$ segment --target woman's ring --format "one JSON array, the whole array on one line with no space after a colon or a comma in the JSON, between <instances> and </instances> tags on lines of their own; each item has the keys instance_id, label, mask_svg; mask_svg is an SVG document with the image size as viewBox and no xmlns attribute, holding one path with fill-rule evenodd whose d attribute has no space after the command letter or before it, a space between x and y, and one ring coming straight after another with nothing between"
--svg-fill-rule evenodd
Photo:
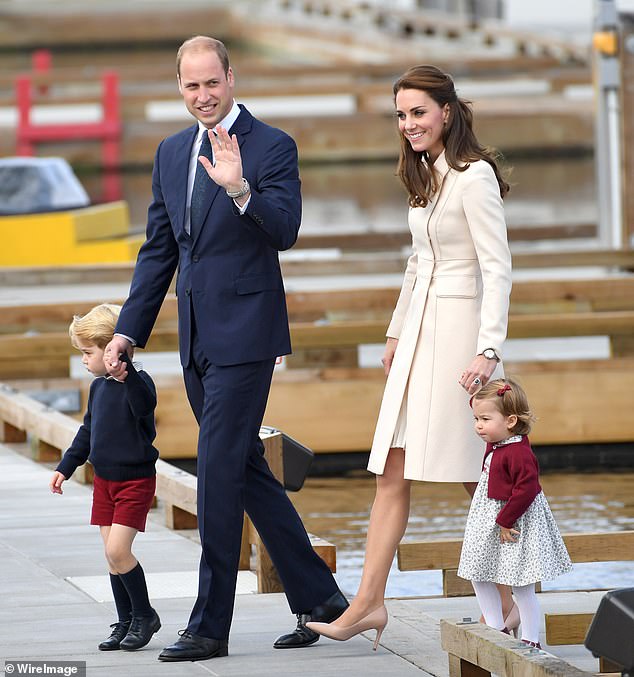
<instances>
[{"instance_id":1,"label":"woman's ring","mask_svg":"<svg viewBox=\"0 0 634 677\"><path fill-rule=\"evenodd\" d=\"M481 379L478 377L477 377L473 380L473 384L480 385L481 383Z\"/></svg>"}]
</instances>

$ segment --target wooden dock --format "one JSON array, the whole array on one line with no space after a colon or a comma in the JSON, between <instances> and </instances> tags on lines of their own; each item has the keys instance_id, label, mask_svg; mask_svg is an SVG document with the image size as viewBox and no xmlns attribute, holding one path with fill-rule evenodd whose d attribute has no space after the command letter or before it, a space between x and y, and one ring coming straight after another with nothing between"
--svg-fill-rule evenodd
<instances>
[{"instance_id":1,"label":"wooden dock","mask_svg":"<svg viewBox=\"0 0 634 677\"><path fill-rule=\"evenodd\" d=\"M310 674L320 677L363 674L369 677L405 677L423 674L450 677L450 662L441 645L441 618L453 623L480 615L474 597L390 599L386 602L390 619L376 655L371 650L373 631L343 644L323 639L309 649L281 652L271 648L275 637L295 626L283 594L255 594L255 574L240 572L229 657L206 662L159 666L157 655L161 648L176 639L178 630L185 625L196 591L199 546L191 532L176 532L164 526L161 503L151 511L147 532L138 537L134 548L146 572L151 597L164 626L145 649L137 652L99 652L95 646L107 633L115 609L110 596L98 530L88 524L91 488L73 481L66 483L64 496L52 495L47 488L52 466L31 461L29 444L8 442L0 445L0 592L3 598L3 631L0 641L0 654L6 660L47 660L86 661L89 676L108 677L114 673L139 677L162 675L215 675L223 677L251 674L268 677L303 674L310 660ZM540 593L543 612L594 613L603 593L602 592ZM550 647L534 660L538 662L552 651L559 657L560 676L597 672L597 661L580 645ZM482 627L479 632L496 643L507 643L512 655L522 655L520 644ZM544 674L527 670L526 675Z\"/></svg>"}]
</instances>

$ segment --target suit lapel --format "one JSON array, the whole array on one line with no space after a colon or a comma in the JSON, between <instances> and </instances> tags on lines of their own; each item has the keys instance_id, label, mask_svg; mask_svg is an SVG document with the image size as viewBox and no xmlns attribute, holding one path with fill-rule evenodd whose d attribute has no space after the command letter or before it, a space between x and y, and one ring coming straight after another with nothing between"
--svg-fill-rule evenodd
<instances>
[{"instance_id":1,"label":"suit lapel","mask_svg":"<svg viewBox=\"0 0 634 677\"><path fill-rule=\"evenodd\" d=\"M253 121L251 114L246 109L243 105L239 104L241 112L229 131L230 135L236 134L240 149L242 149L246 136L251 129ZM206 196L207 204L205 211L205 217L203 221L203 225L196 233L192 244L195 245L200 236L200 234L204 228L212 205L219 193L220 186L210 179L210 188ZM242 156L243 173L245 169L245 158ZM189 148L190 148L188 157L191 156L191 145L194 143L192 138ZM186 171L185 177L188 175Z\"/></svg>"},{"instance_id":2,"label":"suit lapel","mask_svg":"<svg viewBox=\"0 0 634 677\"><path fill-rule=\"evenodd\" d=\"M187 204L187 186L189 167L189 160L191 156L192 147L195 140L198 129L197 124L188 130L183 136L181 143L174 154L173 166L170 171L174 177L174 188L176 192L176 198L182 206L178 213L180 222L177 224L178 230L182 231L185 236L188 237L185 231L185 215Z\"/></svg>"}]
</instances>

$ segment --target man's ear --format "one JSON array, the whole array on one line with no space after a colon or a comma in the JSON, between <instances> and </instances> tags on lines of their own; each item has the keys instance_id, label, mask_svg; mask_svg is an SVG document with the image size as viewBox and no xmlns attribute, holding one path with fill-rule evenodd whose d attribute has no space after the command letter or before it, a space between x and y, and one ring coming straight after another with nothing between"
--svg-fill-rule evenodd
<instances>
[{"instance_id":1,"label":"man's ear","mask_svg":"<svg viewBox=\"0 0 634 677\"><path fill-rule=\"evenodd\" d=\"M182 85L180 77L181 76L177 74L177 83L179 92L181 95L183 94Z\"/></svg>"}]
</instances>

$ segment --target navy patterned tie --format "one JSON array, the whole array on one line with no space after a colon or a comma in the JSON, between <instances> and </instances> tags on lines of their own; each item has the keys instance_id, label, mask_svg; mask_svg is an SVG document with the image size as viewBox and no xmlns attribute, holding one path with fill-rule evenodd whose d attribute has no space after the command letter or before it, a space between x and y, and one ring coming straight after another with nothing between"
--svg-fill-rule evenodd
<instances>
[{"instance_id":1,"label":"navy patterned tie","mask_svg":"<svg viewBox=\"0 0 634 677\"><path fill-rule=\"evenodd\" d=\"M212 187L212 181L198 159L192 192L190 210L190 234L193 240L202 226L206 214L207 198ZM201 146L199 154L206 157L212 162L212 151L209 136L206 130L203 135Z\"/></svg>"}]
</instances>

